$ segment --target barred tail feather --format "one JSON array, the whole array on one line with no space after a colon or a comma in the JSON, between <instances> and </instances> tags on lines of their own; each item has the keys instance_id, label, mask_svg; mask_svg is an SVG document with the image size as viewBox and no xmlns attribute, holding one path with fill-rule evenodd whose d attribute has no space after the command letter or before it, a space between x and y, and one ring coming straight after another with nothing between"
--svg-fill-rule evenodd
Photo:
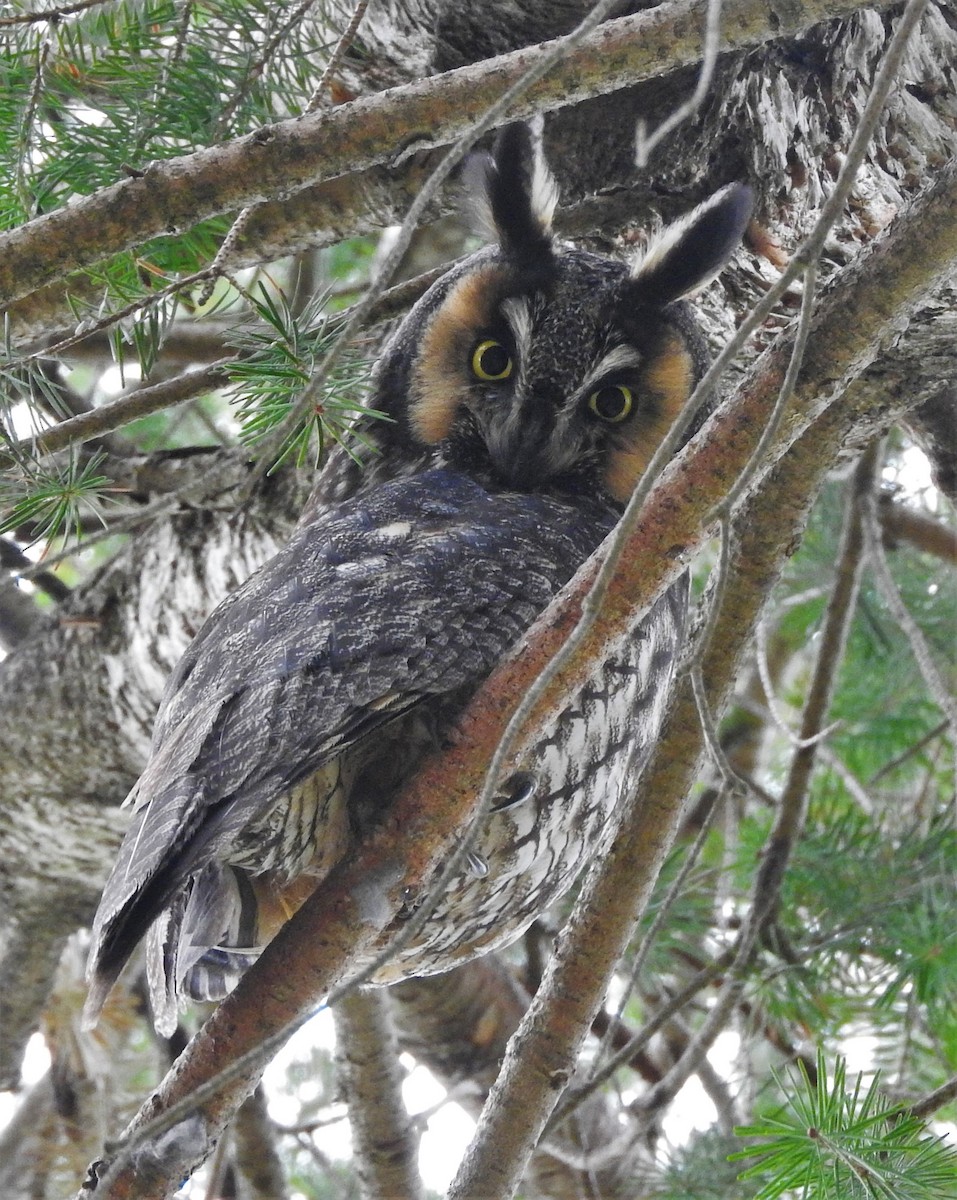
<instances>
[{"instance_id":1,"label":"barred tail feather","mask_svg":"<svg viewBox=\"0 0 957 1200\"><path fill-rule=\"evenodd\" d=\"M256 893L245 870L210 862L190 883L188 889L159 917L150 930L147 954L149 988L156 1029L168 1037L176 1027L181 999L220 1000L231 990L246 967L258 956L259 948L256 944L258 905Z\"/></svg>"},{"instance_id":2,"label":"barred tail feather","mask_svg":"<svg viewBox=\"0 0 957 1200\"><path fill-rule=\"evenodd\" d=\"M240 978L259 955L259 950L229 950L217 947L209 950L184 974L181 990L192 999L202 1001L220 1001L236 986Z\"/></svg>"}]
</instances>

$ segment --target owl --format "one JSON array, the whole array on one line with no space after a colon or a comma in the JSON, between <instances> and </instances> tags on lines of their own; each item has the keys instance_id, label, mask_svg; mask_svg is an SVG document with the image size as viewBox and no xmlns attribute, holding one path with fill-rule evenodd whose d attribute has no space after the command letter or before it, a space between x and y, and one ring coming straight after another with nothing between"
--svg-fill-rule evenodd
<instances>
[{"instance_id":1,"label":"owl","mask_svg":"<svg viewBox=\"0 0 957 1200\"><path fill-rule=\"evenodd\" d=\"M732 184L655 237L630 265L560 244L550 230L557 189L529 128L513 124L466 171L494 243L452 268L419 300L388 344L376 369L369 409L359 422L362 463L340 449L331 459L289 544L214 610L172 674L159 709L148 764L131 794L132 820L93 922L87 1021L92 1024L125 962L144 935L153 1015L160 1032L171 1032L181 1000L220 998L327 874L379 820L427 752L441 744L477 686L612 529L653 453L703 373L707 355L685 296L718 273L740 242L751 206L748 188ZM611 651L591 679L540 735L476 832L470 855L415 939L378 970L376 983L441 971L516 939L604 846L615 806L633 784L658 730L685 623L687 585L679 580Z\"/></svg>"}]
</instances>

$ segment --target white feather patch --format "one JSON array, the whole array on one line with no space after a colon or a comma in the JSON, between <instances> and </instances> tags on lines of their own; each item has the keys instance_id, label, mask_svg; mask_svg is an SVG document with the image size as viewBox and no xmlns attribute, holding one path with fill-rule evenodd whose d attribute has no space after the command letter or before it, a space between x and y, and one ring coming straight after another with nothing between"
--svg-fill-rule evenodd
<instances>
[{"instance_id":1,"label":"white feather patch","mask_svg":"<svg viewBox=\"0 0 957 1200\"><path fill-rule=\"evenodd\" d=\"M530 200L533 213L545 232L550 232L554 214L559 198L559 189L557 181L546 161L542 144L543 120L540 114L530 124L534 152Z\"/></svg>"},{"instance_id":2,"label":"white feather patch","mask_svg":"<svg viewBox=\"0 0 957 1200\"><path fill-rule=\"evenodd\" d=\"M680 242L686 233L706 212L722 203L728 194L736 185L730 184L720 190L683 217L652 234L647 245L637 255L630 266L630 276L636 280L655 271ZM700 290L720 274L726 264L723 260L718 262L714 269L697 280L694 291Z\"/></svg>"},{"instance_id":3,"label":"white feather patch","mask_svg":"<svg viewBox=\"0 0 957 1200\"><path fill-rule=\"evenodd\" d=\"M634 347L622 344L614 347L597 362L582 382L580 394L586 395L603 379L615 372L637 371L641 365L642 359L639 353Z\"/></svg>"}]
</instances>

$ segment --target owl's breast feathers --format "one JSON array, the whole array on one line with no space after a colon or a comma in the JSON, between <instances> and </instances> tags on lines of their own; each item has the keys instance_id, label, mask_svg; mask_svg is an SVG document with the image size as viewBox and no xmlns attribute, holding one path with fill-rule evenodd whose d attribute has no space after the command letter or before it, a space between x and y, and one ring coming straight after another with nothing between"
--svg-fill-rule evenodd
<instances>
[{"instance_id":1,"label":"owl's breast feathers","mask_svg":"<svg viewBox=\"0 0 957 1200\"><path fill-rule=\"evenodd\" d=\"M394 790L427 748L441 712L448 719L609 531L617 515L600 500L490 491L463 475L438 469L379 487L334 507L297 532L289 544L211 615L170 679L158 718L150 761L136 787L133 821L103 895L94 926L93 979L89 1012L94 1015L133 948L157 918L159 966L153 962L153 987L163 974L168 1003L179 990L203 991L194 970L225 946L256 951L346 849L354 829L386 808ZM512 838L523 863L533 855L535 817L556 787L578 792L589 765L566 757L594 751L595 736L574 721L545 738L534 800L500 817L492 840L480 838L479 853L491 864L488 878L469 881L466 891L495 895ZM407 952L400 974L444 965L421 945ZM461 954L470 937L465 927L442 934L451 955ZM665 641L672 652L681 618L672 599ZM603 722L612 739L629 740L620 717ZM528 924L528 884L520 881L519 919ZM481 896L465 900L481 910ZM249 927L249 900L257 915ZM578 709L597 704L585 696Z\"/></svg>"}]
</instances>

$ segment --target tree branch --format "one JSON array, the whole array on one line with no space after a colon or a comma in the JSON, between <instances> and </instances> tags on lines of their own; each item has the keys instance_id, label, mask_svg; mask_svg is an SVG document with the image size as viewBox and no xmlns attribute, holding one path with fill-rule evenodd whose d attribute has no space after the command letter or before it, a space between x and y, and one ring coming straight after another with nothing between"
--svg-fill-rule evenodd
<instances>
[{"instance_id":1,"label":"tree branch","mask_svg":"<svg viewBox=\"0 0 957 1200\"><path fill-rule=\"evenodd\" d=\"M289 1191L282 1163L276 1149L275 1140L276 1130L269 1118L265 1097L261 1088L257 1088L240 1107L233 1125L234 1147L233 1160L245 1184L240 1193L242 1200L287 1200Z\"/></svg>"},{"instance_id":2,"label":"tree branch","mask_svg":"<svg viewBox=\"0 0 957 1200\"><path fill-rule=\"evenodd\" d=\"M423 1192L417 1165L417 1141L403 1101L397 1041L391 1014L391 1002L387 992L355 989L340 999L333 1009L337 1036L337 1059L340 1083L349 1106L349 1118L353 1136L354 1158L362 1196L367 1200L383 1200L391 1196L420 1200Z\"/></svg>"},{"instance_id":3,"label":"tree branch","mask_svg":"<svg viewBox=\"0 0 957 1200\"><path fill-rule=\"evenodd\" d=\"M905 542L924 553L932 555L951 565L957 566L957 532L942 521L931 518L894 501L890 495L883 494L878 497L878 517L884 543L892 548L901 542Z\"/></svg>"},{"instance_id":4,"label":"tree branch","mask_svg":"<svg viewBox=\"0 0 957 1200\"><path fill-rule=\"evenodd\" d=\"M0 304L5 306L112 253L128 249L151 237L187 228L209 217L274 198L264 181L279 180L286 195L326 180L386 163L399 164L408 152L454 141L471 126L474 113L484 111L552 49L547 43L322 111L267 126L234 141L150 166L140 177L127 179L37 219L0 238ZM559 66L525 92L509 114L514 119L572 104L701 61L706 0L675 0L671 5L605 23L579 44ZM872 0L806 0L783 9L764 0L726 0L721 51L753 47L773 37L793 36L817 23L873 6Z\"/></svg>"},{"instance_id":5,"label":"tree branch","mask_svg":"<svg viewBox=\"0 0 957 1200\"><path fill-rule=\"evenodd\" d=\"M820 747L817 737L823 727L855 607L863 565L864 545L864 514L877 471L881 447L875 442L860 462L852 480L839 552L835 583L829 599L822 636L802 716L800 733L774 824L766 842L754 885L751 905L738 939L729 975L701 1027L694 1034L684 1052L665 1077L642 1098L641 1107L649 1113L668 1104L701 1063L743 992L745 968L759 937L773 913L786 867L804 824L811 773Z\"/></svg>"}]
</instances>

